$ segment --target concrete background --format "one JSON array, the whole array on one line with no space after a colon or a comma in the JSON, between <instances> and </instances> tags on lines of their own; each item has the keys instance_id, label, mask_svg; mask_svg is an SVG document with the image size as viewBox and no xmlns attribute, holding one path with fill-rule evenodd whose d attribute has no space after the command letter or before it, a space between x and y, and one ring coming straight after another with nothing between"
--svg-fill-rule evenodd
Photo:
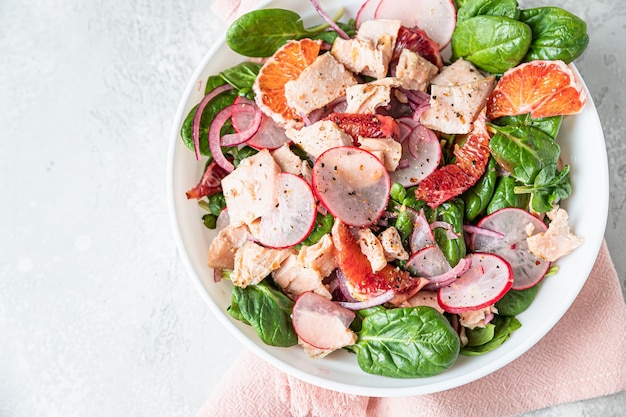
<instances>
[{"instance_id":1,"label":"concrete background","mask_svg":"<svg viewBox=\"0 0 626 417\"><path fill-rule=\"evenodd\" d=\"M1 0L0 11L0 417L53 416L192 416L218 383L242 347L211 317L184 271L171 236L164 185L168 137L176 106L196 65L226 27L210 11L211 1L90 0ZM586 54L577 61L598 109L606 137L611 183L610 210L606 236L622 285L626 289L626 155L625 128L626 12L619 0L573 1L553 0L549 3L568 9L588 21L591 42ZM532 412L526 416L617 416L626 413L626 392ZM521 1L525 7L547 3Z\"/></svg>"}]
</instances>

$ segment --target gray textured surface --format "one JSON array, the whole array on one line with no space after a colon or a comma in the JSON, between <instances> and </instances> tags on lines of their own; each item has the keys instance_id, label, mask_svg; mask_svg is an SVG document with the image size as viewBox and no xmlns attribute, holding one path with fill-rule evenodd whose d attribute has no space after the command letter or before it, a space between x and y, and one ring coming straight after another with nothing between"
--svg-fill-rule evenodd
<instances>
[{"instance_id":1,"label":"gray textured surface","mask_svg":"<svg viewBox=\"0 0 626 417\"><path fill-rule=\"evenodd\" d=\"M211 316L179 263L170 230L164 188L167 141L174 112L191 72L225 27L211 15L208 1L155 1L1 0L0 9L0 355L0 416L192 416L215 386L241 347ZM562 6L587 20L592 44L577 64L591 91L603 124L610 163L611 199L606 236L622 285L626 289L626 181L626 168L624 72L626 68L626 12L619 0L604 0L589 2L553 0L551 4ZM527 416L617 416L626 414L626 393L531 412Z\"/></svg>"}]
</instances>

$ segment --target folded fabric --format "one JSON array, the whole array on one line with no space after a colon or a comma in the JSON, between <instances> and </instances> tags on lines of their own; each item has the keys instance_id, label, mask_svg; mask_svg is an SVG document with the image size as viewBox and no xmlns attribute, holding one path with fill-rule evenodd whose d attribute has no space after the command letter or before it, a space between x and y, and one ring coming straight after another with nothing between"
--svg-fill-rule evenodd
<instances>
[{"instance_id":1,"label":"folded fabric","mask_svg":"<svg viewBox=\"0 0 626 417\"><path fill-rule=\"evenodd\" d=\"M604 241L590 276L574 303L553 329L538 343L522 356L505 367L479 380L447 391L426 395L397 398L372 398L340 393L305 383L280 371L248 351L242 355L198 413L198 417L235 416L353 417L414 416L450 417L454 416L479 417L514 415L562 403L591 398L626 390L626 309L616 272Z\"/></svg>"}]
</instances>

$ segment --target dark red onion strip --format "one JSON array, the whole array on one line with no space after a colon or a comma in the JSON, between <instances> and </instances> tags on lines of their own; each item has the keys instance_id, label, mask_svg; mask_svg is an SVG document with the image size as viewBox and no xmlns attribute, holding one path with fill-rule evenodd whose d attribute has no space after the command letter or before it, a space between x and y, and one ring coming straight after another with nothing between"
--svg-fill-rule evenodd
<instances>
[{"instance_id":1,"label":"dark red onion strip","mask_svg":"<svg viewBox=\"0 0 626 417\"><path fill-rule=\"evenodd\" d=\"M236 106L246 106L243 104L234 105L234 104L227 107L220 111L214 118L209 129L208 138L209 148L216 163L225 170L230 173L234 170L234 166L224 155L221 148L221 142L220 131L225 122L232 116Z\"/></svg>"},{"instance_id":2,"label":"dark red onion strip","mask_svg":"<svg viewBox=\"0 0 626 417\"><path fill-rule=\"evenodd\" d=\"M433 230L437 228L442 228L446 230L446 237L449 239L455 239L459 238L459 235L454 231L452 226L450 223L443 221L436 221L430 224L431 230Z\"/></svg>"},{"instance_id":3,"label":"dark red onion strip","mask_svg":"<svg viewBox=\"0 0 626 417\"><path fill-rule=\"evenodd\" d=\"M330 27L334 30L344 39L351 39L333 20L322 8L317 0L311 0L311 3L319 15L328 23Z\"/></svg>"},{"instance_id":4,"label":"dark red onion strip","mask_svg":"<svg viewBox=\"0 0 626 417\"><path fill-rule=\"evenodd\" d=\"M348 288L347 283L347 279L345 275L341 270L342 269L337 268L336 271L337 278L335 279L337 280L339 284L339 288L344 298L349 302L356 302L357 300L353 298Z\"/></svg>"},{"instance_id":5,"label":"dark red onion strip","mask_svg":"<svg viewBox=\"0 0 626 417\"><path fill-rule=\"evenodd\" d=\"M392 300L395 295L394 290L388 290L382 294L360 302L335 302L339 305L350 310L360 310L369 308L381 305Z\"/></svg>"},{"instance_id":6,"label":"dark red onion strip","mask_svg":"<svg viewBox=\"0 0 626 417\"><path fill-rule=\"evenodd\" d=\"M464 231L471 234L475 234L487 236L497 238L503 238L506 236L505 235L499 232L484 228L472 225L464 225L463 227Z\"/></svg>"},{"instance_id":7,"label":"dark red onion strip","mask_svg":"<svg viewBox=\"0 0 626 417\"><path fill-rule=\"evenodd\" d=\"M431 291L433 290L437 290L442 287L448 286L456 280L458 276L460 276L466 272L471 266L471 260L465 258L461 258L455 267L446 272L442 274L430 277L424 277L430 281L423 289Z\"/></svg>"},{"instance_id":8,"label":"dark red onion strip","mask_svg":"<svg viewBox=\"0 0 626 417\"><path fill-rule=\"evenodd\" d=\"M198 105L196 111L194 115L192 127L192 135L194 147L196 158L198 161L200 158L200 153L199 130L201 117L204 110L208 103L219 94L225 91L229 90L234 88L229 84L225 84L215 88L208 94L204 97Z\"/></svg>"},{"instance_id":9,"label":"dark red onion strip","mask_svg":"<svg viewBox=\"0 0 626 417\"><path fill-rule=\"evenodd\" d=\"M231 116L241 112L250 113L254 113L254 118L247 128L239 132L232 134L223 135L220 141L221 146L234 146L246 142L254 136L259 129L262 121L262 112L256 106L245 103L237 103L239 104L234 104L228 107L232 112Z\"/></svg>"}]
</instances>

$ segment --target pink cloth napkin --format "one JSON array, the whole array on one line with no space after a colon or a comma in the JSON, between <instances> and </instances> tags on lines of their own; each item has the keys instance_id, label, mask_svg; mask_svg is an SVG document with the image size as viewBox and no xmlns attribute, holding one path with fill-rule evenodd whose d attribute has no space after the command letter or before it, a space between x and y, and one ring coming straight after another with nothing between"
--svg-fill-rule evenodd
<instances>
[{"instance_id":1,"label":"pink cloth napkin","mask_svg":"<svg viewBox=\"0 0 626 417\"><path fill-rule=\"evenodd\" d=\"M562 403L591 398L626 390L626 309L616 272L604 241L589 278L575 302L555 327L533 348L504 368L470 384L439 393L412 397L394 398L365 397L340 393L312 385L285 374L248 351L242 355L199 411L197 417L235 416L352 417L422 416L443 417L453 416L480 417L514 415ZM212 6L214 13L229 22L256 5L260 0L216 0Z\"/></svg>"},{"instance_id":2,"label":"pink cloth napkin","mask_svg":"<svg viewBox=\"0 0 626 417\"><path fill-rule=\"evenodd\" d=\"M443 392L420 396L396 398L374 398L345 394L318 387L299 380L280 371L248 351L242 355L198 413L197 417L237 416L350 417L380 417L395 416L450 417L454 416L479 417L514 415L562 403L591 398L626 390L626 309L616 272L604 242L594 267L580 294L561 320L540 342L519 358L500 370L469 384Z\"/></svg>"}]
</instances>

